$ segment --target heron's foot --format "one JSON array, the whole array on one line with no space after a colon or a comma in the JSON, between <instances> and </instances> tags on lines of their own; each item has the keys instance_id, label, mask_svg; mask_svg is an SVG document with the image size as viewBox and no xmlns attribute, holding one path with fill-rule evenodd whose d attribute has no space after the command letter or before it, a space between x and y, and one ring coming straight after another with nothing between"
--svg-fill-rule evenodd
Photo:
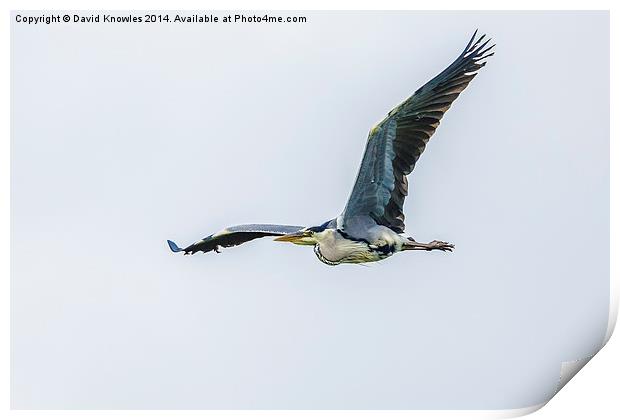
<instances>
[{"instance_id":1,"label":"heron's foot","mask_svg":"<svg viewBox=\"0 0 620 420\"><path fill-rule=\"evenodd\" d=\"M426 250L430 251L435 249L440 250L445 252L447 251L452 252L454 248L454 245L443 241L434 240L428 244Z\"/></svg>"},{"instance_id":2,"label":"heron's foot","mask_svg":"<svg viewBox=\"0 0 620 420\"><path fill-rule=\"evenodd\" d=\"M435 250L440 250L445 252L447 251L452 252L454 248L454 245L446 242L442 241L435 240L429 243L422 243L416 242L413 238L409 237L408 242L404 244L404 250L424 250L428 251Z\"/></svg>"}]
</instances>

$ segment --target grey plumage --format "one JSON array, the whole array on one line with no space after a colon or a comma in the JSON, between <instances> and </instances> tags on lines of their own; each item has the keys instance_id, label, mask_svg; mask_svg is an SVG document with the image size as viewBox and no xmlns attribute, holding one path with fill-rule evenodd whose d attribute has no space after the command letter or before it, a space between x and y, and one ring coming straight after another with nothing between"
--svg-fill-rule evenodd
<instances>
[{"instance_id":1,"label":"grey plumage","mask_svg":"<svg viewBox=\"0 0 620 420\"><path fill-rule=\"evenodd\" d=\"M302 230L303 226L280 225L268 224L247 224L229 227L217 233L208 236L183 249L179 248L173 241L167 240L170 249L174 252L178 252L183 251L187 254L193 254L199 251L205 252L214 251L218 252L218 247L232 247L254 239L269 236L281 236Z\"/></svg>"},{"instance_id":2,"label":"grey plumage","mask_svg":"<svg viewBox=\"0 0 620 420\"><path fill-rule=\"evenodd\" d=\"M292 242L301 245L313 245L316 254L322 262L331 265L377 261L404 250L433 250L452 251L453 245L440 241L421 243L399 235L405 231L404 200L408 193L407 175L411 173L444 114L485 64L484 60L494 54L484 35L476 38L477 30L463 51L452 64L395 108L378 124L370 130L365 151L355 183L344 210L341 215L318 226L308 228L284 225L245 225L235 226L209 236L181 250L173 241L167 241L173 253L183 251L187 254L214 251L219 252L219 247L231 247L260 237L273 236L275 240Z\"/></svg>"},{"instance_id":3,"label":"grey plumage","mask_svg":"<svg viewBox=\"0 0 620 420\"><path fill-rule=\"evenodd\" d=\"M403 233L405 228L403 209L404 200L408 193L408 184L407 177L413 170L428 141L439 125L441 119L454 101L476 75L476 72L486 64L480 61L492 55L489 51L493 46L485 48L489 41L482 43L485 34L475 41L476 32L466 48L450 66L418 90L410 97L390 112L383 121L371 129L368 138L366 149L354 187L344 212L344 226L349 218L361 215L372 217L378 224L388 227L398 233Z\"/></svg>"}]
</instances>

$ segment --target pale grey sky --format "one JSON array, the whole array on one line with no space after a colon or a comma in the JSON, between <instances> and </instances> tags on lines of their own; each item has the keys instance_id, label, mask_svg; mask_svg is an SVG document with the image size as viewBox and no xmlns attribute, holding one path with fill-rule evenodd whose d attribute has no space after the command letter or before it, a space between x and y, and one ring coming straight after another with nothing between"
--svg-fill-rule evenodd
<instances>
[{"instance_id":1,"label":"pale grey sky","mask_svg":"<svg viewBox=\"0 0 620 420\"><path fill-rule=\"evenodd\" d=\"M14 408L149 408L494 409L523 407L545 401L555 392L561 362L587 356L599 348L607 326L609 287L609 17L605 12L479 12L306 13L308 24L181 25L167 24L137 25L12 25L12 404ZM407 233L422 241L441 239L456 243L455 253L403 253L376 265L329 267L319 263L311 249L262 240L216 254L183 257L169 252L165 239L184 245L229 225L252 222L318 224L340 213L352 186L369 128L395 105L443 69L461 52L476 27L496 41L496 54L450 109L410 178L410 196L405 205Z\"/></svg>"}]
</instances>

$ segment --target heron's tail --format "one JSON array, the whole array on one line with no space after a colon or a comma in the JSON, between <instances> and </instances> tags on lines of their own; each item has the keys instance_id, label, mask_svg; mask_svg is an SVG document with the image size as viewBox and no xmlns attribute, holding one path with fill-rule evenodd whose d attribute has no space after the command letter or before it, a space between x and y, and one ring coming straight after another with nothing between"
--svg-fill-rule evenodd
<instances>
[{"instance_id":1,"label":"heron's tail","mask_svg":"<svg viewBox=\"0 0 620 420\"><path fill-rule=\"evenodd\" d=\"M167 240L168 246L170 247L171 251L175 253L183 251L183 249L178 247L175 242L171 241L172 240Z\"/></svg>"}]
</instances>

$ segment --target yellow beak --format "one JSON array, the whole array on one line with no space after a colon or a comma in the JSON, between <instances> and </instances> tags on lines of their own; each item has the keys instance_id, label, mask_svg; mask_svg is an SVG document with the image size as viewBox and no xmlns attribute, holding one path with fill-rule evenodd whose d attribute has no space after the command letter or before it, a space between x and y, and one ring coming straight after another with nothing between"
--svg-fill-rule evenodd
<instances>
[{"instance_id":1,"label":"yellow beak","mask_svg":"<svg viewBox=\"0 0 620 420\"><path fill-rule=\"evenodd\" d=\"M309 244L309 240L312 236L312 232L307 230L304 230L281 236L274 239L274 241L289 242L300 245L309 245L314 243L314 240Z\"/></svg>"}]
</instances>

